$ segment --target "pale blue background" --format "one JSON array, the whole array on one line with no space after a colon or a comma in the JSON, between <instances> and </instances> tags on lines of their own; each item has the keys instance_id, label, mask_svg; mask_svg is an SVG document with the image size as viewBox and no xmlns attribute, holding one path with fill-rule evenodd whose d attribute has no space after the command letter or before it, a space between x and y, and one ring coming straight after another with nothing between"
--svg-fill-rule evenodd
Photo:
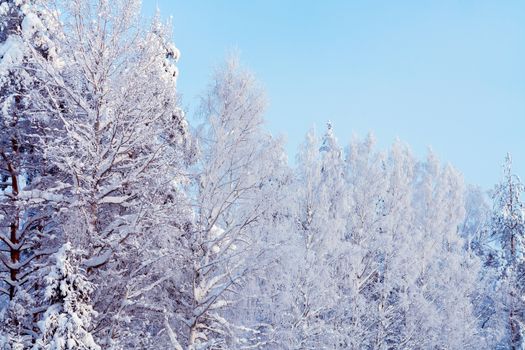
<instances>
[{"instance_id":1,"label":"pale blue background","mask_svg":"<svg viewBox=\"0 0 525 350\"><path fill-rule=\"evenodd\" d=\"M363 137L369 130L374 132L381 148L385 148L397 137L409 143L417 155L423 156L429 144L442 160L449 161L463 172L467 181L488 188L498 181L505 152L512 152L516 172L525 178L525 1L438 0L433 1L312 1L260 0L229 1L209 0L143 0L144 12L150 15L158 5L163 17L173 15L175 43L181 51L179 90L183 95L183 104L190 112L197 105L196 97L206 85L213 68L233 49L238 49L245 65L252 69L267 90L270 106L267 114L268 126L272 133L287 135L289 155L292 159L307 130L315 124L319 132L323 132L325 121L331 120L341 143L347 143L353 132Z\"/></svg>"}]
</instances>

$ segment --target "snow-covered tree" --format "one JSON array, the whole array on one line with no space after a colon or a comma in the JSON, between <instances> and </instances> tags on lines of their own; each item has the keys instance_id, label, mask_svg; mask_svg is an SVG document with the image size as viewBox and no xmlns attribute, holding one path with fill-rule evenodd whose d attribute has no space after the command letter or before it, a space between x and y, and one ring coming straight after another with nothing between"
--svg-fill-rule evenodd
<instances>
[{"instance_id":1,"label":"snow-covered tree","mask_svg":"<svg viewBox=\"0 0 525 350\"><path fill-rule=\"evenodd\" d=\"M344 224L341 218L344 211L343 202L344 198L343 157L342 151L333 133L332 126L329 122L325 135L320 141L312 131L308 134L305 142L298 155L296 178L289 188L289 204L293 209L291 213L296 237L289 242L295 244L282 260L280 278L285 282L284 287L289 296L282 299L288 304L283 311L282 320L284 328L281 343L282 348L297 349L316 349L321 344L331 348L336 346L339 339L335 312L340 301L337 291L338 282L340 278L337 274L337 262L342 252L340 245Z\"/></svg>"},{"instance_id":2,"label":"snow-covered tree","mask_svg":"<svg viewBox=\"0 0 525 350\"><path fill-rule=\"evenodd\" d=\"M503 170L503 179L496 187L492 194L494 206L490 229L492 235L496 238L500 252L499 261L500 278L499 283L500 289L503 294L502 302L506 320L506 333L503 346L510 349L518 349L522 347L524 335L525 305L524 295L525 291L525 262L524 258L525 248L525 206L522 199L525 188L519 177L512 173L512 163L510 155L507 155Z\"/></svg>"},{"instance_id":3,"label":"snow-covered tree","mask_svg":"<svg viewBox=\"0 0 525 350\"><path fill-rule=\"evenodd\" d=\"M416 204L419 218L417 222L423 237L423 244L418 251L426 254L419 259L428 259L426 264L421 264L418 283L423 290L424 296L431 301L436 313L430 325L432 332L439 337L433 341L443 347L459 346L463 348L479 348L487 345L481 343L477 320L472 303L472 297L478 288L477 281L479 275L480 261L474 256L468 255L464 249L465 245L458 232L460 226L464 219L464 192L463 181L459 173L449 165L441 166L433 153L429 153L427 160L420 169L418 187L420 192ZM461 286L460 288L448 289L450 285Z\"/></svg>"},{"instance_id":4,"label":"snow-covered tree","mask_svg":"<svg viewBox=\"0 0 525 350\"><path fill-rule=\"evenodd\" d=\"M54 121L39 109L39 105L50 101L38 92L44 88L41 80L43 67L53 67L61 64L54 44L55 26L52 13L47 9L45 0L0 1L0 219L0 309L7 336L7 343L18 342L23 346L31 342L35 335L36 328L33 321L42 310L38 308L39 271L45 266L46 257L53 252L58 231L53 219L61 201L56 192L57 188L53 173L53 167L46 160L44 152ZM11 338L15 333L18 340Z\"/></svg>"},{"instance_id":5,"label":"snow-covered tree","mask_svg":"<svg viewBox=\"0 0 525 350\"><path fill-rule=\"evenodd\" d=\"M183 316L188 327L186 342L190 349L212 349L239 348L243 346L243 337L237 334L245 332L233 321L239 317L240 310L233 311L241 291L247 279L264 267L265 255L269 252L272 244L263 238L272 231L266 224L266 219L277 197L275 189L279 182L279 172L284 160L280 142L263 132L262 127L265 102L264 97L252 74L240 67L236 59L232 58L216 72L209 89L202 102L202 113L205 123L199 132L199 142L201 149L201 159L197 168L196 215L194 227L188 242L188 263L191 267L190 278L181 297L187 308ZM247 329L252 325L245 325Z\"/></svg>"},{"instance_id":6,"label":"snow-covered tree","mask_svg":"<svg viewBox=\"0 0 525 350\"><path fill-rule=\"evenodd\" d=\"M59 169L61 180L65 185L61 193L68 199L68 206L61 213L58 221L65 237L80 256L76 261L85 269L87 279L96 286L93 296L93 306L98 313L92 324L94 338L100 346L117 348L152 347L150 341L163 331L166 336L164 311L161 303L154 299L155 293L169 278L172 271L170 249L177 244L186 222L190 219L188 207L181 192L187 177L184 170L193 157L192 145L184 115L178 106L176 87L178 51L169 39L169 28L155 18L149 28L143 28L139 14L139 1L131 0L107 1L74 0L63 3L59 44L63 59L60 69L47 69L45 80L52 103L41 107L55 114L60 123L60 131L46 149L46 158Z\"/></svg>"},{"instance_id":7,"label":"snow-covered tree","mask_svg":"<svg viewBox=\"0 0 525 350\"><path fill-rule=\"evenodd\" d=\"M90 333L91 320L95 313L91 304L91 295L94 286L85 278L85 272L79 268L77 252L73 250L70 243L65 243L53 257L55 264L45 278L45 300L50 304L40 322L41 336L37 341L37 348L58 350L73 349L100 350Z\"/></svg>"},{"instance_id":8,"label":"snow-covered tree","mask_svg":"<svg viewBox=\"0 0 525 350\"><path fill-rule=\"evenodd\" d=\"M500 273L499 268L498 237L492 234L490 227L491 225L491 210L486 191L476 186L469 186L465 194L465 208L466 212L465 219L461 226L460 231L461 236L465 239L465 248L469 254L477 256L483 265L479 271L478 282L478 287L473 296L472 300L479 322L480 330L484 337L496 340L501 339L507 324L505 321L506 317L501 306L502 291L498 286Z\"/></svg>"}]
</instances>

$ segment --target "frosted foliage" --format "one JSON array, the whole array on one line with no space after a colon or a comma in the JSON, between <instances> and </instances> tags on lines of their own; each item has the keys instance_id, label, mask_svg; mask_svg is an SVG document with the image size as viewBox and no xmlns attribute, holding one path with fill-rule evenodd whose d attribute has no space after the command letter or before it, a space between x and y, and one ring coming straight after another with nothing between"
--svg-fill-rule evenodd
<instances>
[{"instance_id":1,"label":"frosted foliage","mask_svg":"<svg viewBox=\"0 0 525 350\"><path fill-rule=\"evenodd\" d=\"M27 333L27 329L31 327L31 311L35 304L34 300L30 294L22 290L17 293L13 299L9 301L7 307L3 308L0 314L0 327L3 331L0 337L0 345L9 349L8 345L11 345L11 349L23 349L31 343L32 337Z\"/></svg>"},{"instance_id":2,"label":"frosted foliage","mask_svg":"<svg viewBox=\"0 0 525 350\"><path fill-rule=\"evenodd\" d=\"M157 342L157 334L165 329L164 303L158 300L157 293L172 282L173 258L178 241L191 217L181 189L189 181L184 170L193 160L194 153L188 126L178 105L175 64L179 54L169 39L170 29L156 18L147 29L139 24L139 2L130 0L90 2L78 0L64 3L63 35L58 38L62 60L61 69L48 69L46 79L53 82L54 88L46 92L52 97L52 103L40 106L53 114L61 131L49 143L44 156L53 162L64 183L61 194L69 199L67 207L60 215L64 237L79 251L78 263L86 269L90 283L97 286L93 293L93 307L98 313L93 316L98 327L93 336L101 346L129 348L136 342L148 347L168 341L166 334ZM114 271L121 271L116 279Z\"/></svg>"},{"instance_id":3,"label":"frosted foliage","mask_svg":"<svg viewBox=\"0 0 525 350\"><path fill-rule=\"evenodd\" d=\"M50 165L42 160L47 137L46 131L49 126L37 107L43 70L54 65L51 53L53 46L53 21L43 1L0 1L0 214L0 311L2 323L2 341L12 348L28 349L38 335L36 324L44 308L39 286L49 255L53 252L58 232L56 221L52 220L54 209L59 207L60 197L54 193L56 182L49 174Z\"/></svg>"},{"instance_id":4,"label":"frosted foliage","mask_svg":"<svg viewBox=\"0 0 525 350\"><path fill-rule=\"evenodd\" d=\"M36 343L43 349L51 349L55 350L68 349L82 349L97 350L101 349L94 341L93 337L88 330L91 325L91 318L96 315L92 307L90 295L93 291L93 285L87 280L82 271L75 267L78 253L71 249L71 243L65 243L58 252L53 255L54 265L44 280L46 284L44 298L50 305L39 323L42 336Z\"/></svg>"},{"instance_id":5,"label":"frosted foliage","mask_svg":"<svg viewBox=\"0 0 525 350\"><path fill-rule=\"evenodd\" d=\"M271 247L266 237L269 233L265 225L268 214L274 205L273 192L279 181L279 169L282 165L282 150L279 142L264 133L261 127L265 100L252 75L241 68L234 58L217 71L207 95L202 102L202 113L206 121L199 133L202 156L198 169L195 233L189 247L194 266L192 273L193 286L192 293L186 297L193 306L187 312L187 322L190 326L187 342L190 349L208 348L223 349L239 346L251 332L250 324L238 324L234 321L242 321L243 315L236 311L242 301L236 297L256 271L264 268L267 253Z\"/></svg>"},{"instance_id":6,"label":"frosted foliage","mask_svg":"<svg viewBox=\"0 0 525 350\"><path fill-rule=\"evenodd\" d=\"M505 326L505 336L502 342L502 346L507 346L512 349L517 349L524 344L525 319L523 313L525 306L525 301L523 297L525 290L525 281L524 277L525 265L524 255L525 251L525 205L522 200L525 188L519 177L512 173L512 158L507 155L503 169L503 179L495 188L492 194L494 205L490 227L490 232L495 240L495 244L486 256L490 257L497 269L498 281L498 290L501 294L501 312L498 316L502 318L499 322Z\"/></svg>"},{"instance_id":7,"label":"frosted foliage","mask_svg":"<svg viewBox=\"0 0 525 350\"><path fill-rule=\"evenodd\" d=\"M419 349L424 348L467 348L492 347L497 340L479 326L472 299L478 285L480 260L464 253L464 243L456 231L464 216L463 187L460 175L449 166L441 166L432 153L425 163L416 162L406 145L396 142L388 154L374 152L374 138L370 136L363 141L353 140L344 154L335 137L330 124L321 140L310 132L298 158L296 181L291 186L288 201L295 208L291 217L299 239L291 240L295 248L286 252L280 259L280 270L273 270L267 279L276 278L279 282L264 291L279 296L276 313L266 315L268 324L279 325L268 330L269 336L282 349L315 349L321 346L344 349L385 348ZM448 288L454 284L454 292Z\"/></svg>"}]
</instances>

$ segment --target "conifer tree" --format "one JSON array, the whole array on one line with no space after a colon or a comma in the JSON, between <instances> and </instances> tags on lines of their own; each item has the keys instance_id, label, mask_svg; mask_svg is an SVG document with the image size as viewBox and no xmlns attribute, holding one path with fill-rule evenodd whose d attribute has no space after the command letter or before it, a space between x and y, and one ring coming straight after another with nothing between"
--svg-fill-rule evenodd
<instances>
[{"instance_id":1,"label":"conifer tree","mask_svg":"<svg viewBox=\"0 0 525 350\"><path fill-rule=\"evenodd\" d=\"M73 250L70 243L65 243L57 253L53 254L54 265L45 278L45 300L49 305L39 325L41 329L41 335L37 342L37 346L42 349L57 350L67 349L100 350L90 333L91 320L95 313L91 304L91 295L94 286L85 278L85 272L79 268L77 252Z\"/></svg>"},{"instance_id":2,"label":"conifer tree","mask_svg":"<svg viewBox=\"0 0 525 350\"><path fill-rule=\"evenodd\" d=\"M525 291L525 264L524 260L525 244L525 206L522 199L525 188L519 177L512 173L512 161L510 155L507 155L503 169L503 179L496 187L492 195L494 204L491 226L491 233L497 240L501 252L499 265L500 269L500 287L503 294L503 308L506 315L506 334L505 341L508 348L514 350L522 347L524 327L523 325L525 305L523 296Z\"/></svg>"},{"instance_id":3,"label":"conifer tree","mask_svg":"<svg viewBox=\"0 0 525 350\"><path fill-rule=\"evenodd\" d=\"M52 13L47 9L45 1L33 0L2 1L0 5L0 200L0 308L5 305L1 318L7 332L7 343L12 341L25 345L32 342L37 333L33 320L38 318L42 310L36 307L40 284L40 270L45 269L47 256L56 249L56 240L60 233L54 218L61 199L57 192L57 184L53 175L54 167L47 162L45 151L51 132L54 120L40 110L39 105L49 102L48 97L39 93L45 88L41 81L44 68L58 66L60 62L54 42L55 24ZM16 335L17 339L9 338Z\"/></svg>"}]
</instances>

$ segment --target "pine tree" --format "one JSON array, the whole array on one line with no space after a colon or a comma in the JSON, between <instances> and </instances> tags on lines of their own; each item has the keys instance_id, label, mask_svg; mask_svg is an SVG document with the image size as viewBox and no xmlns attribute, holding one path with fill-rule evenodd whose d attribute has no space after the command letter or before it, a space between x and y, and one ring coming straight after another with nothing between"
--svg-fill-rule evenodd
<instances>
[{"instance_id":1,"label":"pine tree","mask_svg":"<svg viewBox=\"0 0 525 350\"><path fill-rule=\"evenodd\" d=\"M54 251L59 230L53 220L61 199L57 192L57 185L52 174L54 168L46 161L45 150L54 120L40 110L40 105L49 102L48 98L39 92L44 89L41 79L44 69L58 65L60 61L53 41L55 25L52 13L47 10L45 1L24 0L20 1L2 1L0 8L0 100L1 108L0 127L0 305L6 304L6 309L2 312L8 335L17 334L17 341L27 345L37 335L33 320L38 319L41 309L35 308L39 285L39 270L46 265L46 257ZM7 304L3 303L4 297L9 300Z\"/></svg>"},{"instance_id":2,"label":"pine tree","mask_svg":"<svg viewBox=\"0 0 525 350\"><path fill-rule=\"evenodd\" d=\"M512 161L510 155L507 155L503 169L503 179L496 187L492 195L494 206L491 224L492 235L496 238L501 250L500 259L500 288L504 294L503 303L507 319L506 345L512 350L521 348L523 342L524 320L523 311L525 307L523 296L525 291L525 280L524 276L525 266L524 258L525 246L525 208L521 197L525 191L525 187L519 178L512 173Z\"/></svg>"},{"instance_id":3,"label":"pine tree","mask_svg":"<svg viewBox=\"0 0 525 350\"><path fill-rule=\"evenodd\" d=\"M57 219L65 238L79 255L76 268L85 269L87 280L96 287L92 296L97 315L93 322L95 341L102 346L121 348L164 346L170 341L166 335L164 307L170 302L156 297L171 298L166 292L161 292L177 272L177 268L172 265L172 252L190 219L190 211L181 191L188 179L185 170L194 155L187 123L178 103L176 84L178 51L169 38L169 28L156 17L146 29L140 22L140 2L136 0L102 1L75 0L64 3L58 43L63 60L61 69L49 69L45 78L52 89L46 91L54 103L51 107L60 123L58 133L46 148L46 158L58 169L63 188L61 193L69 202ZM159 341L156 334L165 332Z\"/></svg>"},{"instance_id":4,"label":"pine tree","mask_svg":"<svg viewBox=\"0 0 525 350\"><path fill-rule=\"evenodd\" d=\"M45 278L45 300L50 304L39 324L42 336L37 341L38 347L42 349L57 350L67 349L100 350L101 348L95 343L90 331L92 317L96 315L91 304L91 295L93 291L93 286L85 276L85 271L78 269L78 252L73 250L70 243L65 243L58 252L53 255L55 264Z\"/></svg>"}]
</instances>

